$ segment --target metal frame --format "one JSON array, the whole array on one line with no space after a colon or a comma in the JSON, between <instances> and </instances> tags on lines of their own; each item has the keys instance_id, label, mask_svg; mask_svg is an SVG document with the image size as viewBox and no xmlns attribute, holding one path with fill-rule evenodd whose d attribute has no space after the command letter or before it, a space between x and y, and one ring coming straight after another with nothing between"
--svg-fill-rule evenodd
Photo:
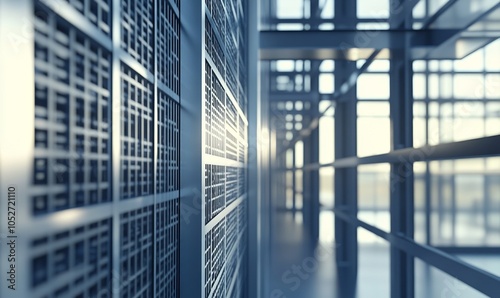
<instances>
[{"instance_id":1,"label":"metal frame","mask_svg":"<svg viewBox=\"0 0 500 298\"><path fill-rule=\"evenodd\" d=\"M264 9L261 31L261 64L272 66L264 70L262 95L270 98L271 120L283 124L273 125L276 159L273 169L273 196L274 212L297 212L296 208L286 208L280 203L286 195L286 173L303 170L308 193L314 196L319 187L315 178L321 168L335 168L335 229L339 293L341 297L355 297L357 270L357 228L361 227L386 240L390 247L391 297L415 297L414 259L418 258L429 265L439 269L491 297L500 285L499 277L457 259L452 254L492 254L498 247L431 246L431 187L441 188L441 183L433 185L429 162L500 156L500 136L489 136L463 141L435 144L429 142L429 97L413 100L413 74L424 74L429 82L429 66L422 71L411 69L415 59L460 59L500 37L498 30L476 32L477 43L471 41L470 48L465 54L451 53L458 39L470 35L474 25L485 24L485 20L499 9L499 3L485 2L476 12L466 11L466 1L453 0L440 7L431 7L431 0L420 1L391 1L389 19L357 19L356 1L335 1L335 18L322 20L314 13L318 10L317 1L304 1L304 8L311 12L310 16L294 19L277 19L277 1L272 1ZM366 72L376 59L388 59L390 63L390 100L364 100L364 102L390 102L391 146L390 152L373 156L359 157L356 150L357 120L356 106L357 98L355 87L359 76ZM390 164L390 209L391 221L390 232L358 219L357 186L358 165ZM294 78L307 76L313 86L320 73L315 68L278 70L274 66L277 60L309 61L335 59L335 93L318 96L316 86L309 90L297 89ZM315 158L314 146L319 141L313 137L317 134L320 118L325 116L329 109L335 109L335 162L321 165ZM418 176L425 185L425 213L426 228L424 244L414 240L416 209L414 183ZM298 113L308 118L302 129L286 129L285 124L290 122L284 115L298 112L284 106L306 103L314 105L317 100L330 100L332 105L326 110L313 109ZM413 116L414 103L425 103L426 145L413 149L413 119L419 116ZM287 167L285 155L301 140L306 144L304 167ZM314 230L310 224L319 218L319 209L314 211L304 204L305 226ZM385 23L388 30L356 30L356 25L370 23ZM432 74L463 73L496 73L496 71L443 71L437 68ZM413 8L420 2L426 5L424 16L412 17ZM414 174L413 165L420 161L427 165L424 173ZM283 24L304 28L298 31L282 31L277 28ZM336 30L326 31L317 30L317 24L331 23ZM461 12L460 25L451 26L450 16L456 16L457 11ZM289 78L287 88L276 88L278 79ZM484 179L485 200L491 204L487 189L491 179ZM443 98L442 102L468 102L466 98ZM348 60L366 59L360 68ZM377 34L361 44L357 38ZM452 209L458 211L455 193L452 198ZM486 102L497 102L498 98L486 99ZM455 174L450 180L456 184Z\"/></svg>"}]
</instances>

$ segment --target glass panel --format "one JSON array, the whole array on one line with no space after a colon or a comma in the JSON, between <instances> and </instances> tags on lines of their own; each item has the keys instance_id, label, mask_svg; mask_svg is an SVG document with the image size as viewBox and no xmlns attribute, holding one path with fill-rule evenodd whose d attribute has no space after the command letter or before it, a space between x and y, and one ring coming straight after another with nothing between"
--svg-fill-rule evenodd
<instances>
[{"instance_id":1,"label":"glass panel","mask_svg":"<svg viewBox=\"0 0 500 298\"><path fill-rule=\"evenodd\" d=\"M320 205L327 207L334 207L334 169L330 167L320 168L319 173L320 180L319 183L319 187Z\"/></svg>"},{"instance_id":2,"label":"glass panel","mask_svg":"<svg viewBox=\"0 0 500 298\"><path fill-rule=\"evenodd\" d=\"M324 73L319 75L319 92L322 94L331 94L335 91L334 78L334 74Z\"/></svg>"},{"instance_id":3,"label":"glass panel","mask_svg":"<svg viewBox=\"0 0 500 298\"><path fill-rule=\"evenodd\" d=\"M390 297L390 247L386 242L370 233L362 228L358 228L359 243L358 252L358 270L357 293L357 298ZM371 240L369 243L363 241L365 233L371 235L367 237Z\"/></svg>"},{"instance_id":4,"label":"glass panel","mask_svg":"<svg viewBox=\"0 0 500 298\"><path fill-rule=\"evenodd\" d=\"M454 161L438 161L430 163L431 199L431 237L433 245L442 246L500 246L500 157L493 158L460 160Z\"/></svg>"},{"instance_id":5,"label":"glass panel","mask_svg":"<svg viewBox=\"0 0 500 298\"><path fill-rule=\"evenodd\" d=\"M491 273L495 275L500 277L500 256L497 254L485 255L487 254L481 254L477 253L479 254L455 255L460 259L476 267Z\"/></svg>"},{"instance_id":6,"label":"glass panel","mask_svg":"<svg viewBox=\"0 0 500 298\"><path fill-rule=\"evenodd\" d=\"M466 284L460 281L446 273L434 267L430 266L418 259L415 259L415 297L418 298L441 297L456 297L479 298L488 297Z\"/></svg>"},{"instance_id":7,"label":"glass panel","mask_svg":"<svg viewBox=\"0 0 500 298\"><path fill-rule=\"evenodd\" d=\"M300 168L303 167L304 163L304 144L302 141L298 141L295 145L295 166L296 168Z\"/></svg>"},{"instance_id":8,"label":"glass panel","mask_svg":"<svg viewBox=\"0 0 500 298\"><path fill-rule=\"evenodd\" d=\"M357 84L357 94L359 99L389 99L390 93L389 75L385 74L364 74L359 76Z\"/></svg>"},{"instance_id":9,"label":"glass panel","mask_svg":"<svg viewBox=\"0 0 500 298\"><path fill-rule=\"evenodd\" d=\"M386 153L390 151L390 131L389 107L388 103L360 102L358 104L358 129L357 139L358 145L357 152L359 156L367 156Z\"/></svg>"},{"instance_id":10,"label":"glass panel","mask_svg":"<svg viewBox=\"0 0 500 298\"><path fill-rule=\"evenodd\" d=\"M335 126L333 117L321 117L319 124L319 160L320 164L325 164L334 162L335 153L335 149L334 151L335 146L334 133Z\"/></svg>"},{"instance_id":11,"label":"glass panel","mask_svg":"<svg viewBox=\"0 0 500 298\"><path fill-rule=\"evenodd\" d=\"M376 0L378 1L370 0L357 0L357 18L388 18L389 14L389 0Z\"/></svg>"},{"instance_id":12,"label":"glass panel","mask_svg":"<svg viewBox=\"0 0 500 298\"><path fill-rule=\"evenodd\" d=\"M427 243L426 238L427 234L426 229L427 225L426 220L427 219L425 205L426 207L426 186L425 179L426 171L427 167L425 162L419 162L414 164L413 168L414 174L414 237L415 241L422 243Z\"/></svg>"},{"instance_id":13,"label":"glass panel","mask_svg":"<svg viewBox=\"0 0 500 298\"><path fill-rule=\"evenodd\" d=\"M304 16L304 1L302 0L277 0L277 17L280 18L303 18Z\"/></svg>"},{"instance_id":14,"label":"glass panel","mask_svg":"<svg viewBox=\"0 0 500 298\"><path fill-rule=\"evenodd\" d=\"M358 167L358 217L359 219L386 231L390 231L390 216L389 212L390 196L390 168L389 164L378 164L374 165L367 165Z\"/></svg>"}]
</instances>

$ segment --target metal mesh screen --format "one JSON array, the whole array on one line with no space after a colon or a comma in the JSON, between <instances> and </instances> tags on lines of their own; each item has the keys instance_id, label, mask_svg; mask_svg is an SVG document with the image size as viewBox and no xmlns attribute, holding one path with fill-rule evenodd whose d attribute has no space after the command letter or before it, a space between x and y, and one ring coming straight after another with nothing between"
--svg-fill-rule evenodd
<instances>
[{"instance_id":1,"label":"metal mesh screen","mask_svg":"<svg viewBox=\"0 0 500 298\"><path fill-rule=\"evenodd\" d=\"M246 85L246 60L244 48L246 44L245 35L245 2L238 0L206 0L205 19L205 96L204 109L205 123L204 127L206 163L204 167L205 173L205 198L204 202L205 220L205 297L242 297L245 280L240 277L246 258L245 256L246 244L243 239L246 227L246 208L241 207L246 205L247 184L246 179L247 156Z\"/></svg>"},{"instance_id":2,"label":"metal mesh screen","mask_svg":"<svg viewBox=\"0 0 500 298\"><path fill-rule=\"evenodd\" d=\"M43 7L37 6L35 18L35 152L33 180L32 215L45 214L71 208L107 202L111 200L110 173L110 53L63 20Z\"/></svg>"},{"instance_id":3,"label":"metal mesh screen","mask_svg":"<svg viewBox=\"0 0 500 298\"><path fill-rule=\"evenodd\" d=\"M45 233L31 241L30 251L32 255L30 272L31 276L31 292L36 297L111 297L111 244L112 240L111 225L111 218L76 227L72 229L49 233Z\"/></svg>"},{"instance_id":4,"label":"metal mesh screen","mask_svg":"<svg viewBox=\"0 0 500 298\"><path fill-rule=\"evenodd\" d=\"M29 208L34 221L47 222L71 218L68 222L79 226L56 232L52 227L36 231L28 258L32 273L30 285L34 297L110 297L117 293L121 297L179 297L180 131L180 1L124 0L114 3L110 0L72 0L46 1L36 0L33 13L35 64L34 70L35 76L34 154ZM114 26L119 27L120 35L112 36ZM116 234L118 241L113 242L112 233ZM113 136L114 127L118 128L117 136Z\"/></svg>"}]
</instances>

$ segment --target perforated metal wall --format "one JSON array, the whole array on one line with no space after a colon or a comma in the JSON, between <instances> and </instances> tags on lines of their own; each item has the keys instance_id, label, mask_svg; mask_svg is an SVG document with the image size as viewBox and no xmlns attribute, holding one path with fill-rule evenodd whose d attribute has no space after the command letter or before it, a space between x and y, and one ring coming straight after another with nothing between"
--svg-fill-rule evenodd
<instances>
[{"instance_id":1,"label":"perforated metal wall","mask_svg":"<svg viewBox=\"0 0 500 298\"><path fill-rule=\"evenodd\" d=\"M245 20L246 2L238 0L206 0L205 5L205 97L204 107L205 123L204 127L205 147L205 184L204 214L205 218L205 297L243 297L245 280L241 275L246 269L246 232L247 177L246 173L248 145L247 134L246 57L245 48L247 44L244 32L246 31Z\"/></svg>"},{"instance_id":2,"label":"perforated metal wall","mask_svg":"<svg viewBox=\"0 0 500 298\"><path fill-rule=\"evenodd\" d=\"M111 267L111 248L112 238L111 219L107 218L97 222L92 222L75 228L54 233L42 233L31 241L30 251L32 255L30 270L32 274L31 279L32 293L41 298L43 293L48 297L109 297L111 290L111 278L112 274Z\"/></svg>"},{"instance_id":3,"label":"perforated metal wall","mask_svg":"<svg viewBox=\"0 0 500 298\"><path fill-rule=\"evenodd\" d=\"M34 228L28 262L31 267L30 292L39 297L179 297L180 143L180 16L179 1L128 0L116 1L71 0L47 1L34 1L33 17L35 56L35 114L33 171L29 210ZM37 222L56 223L42 230L36 227Z\"/></svg>"}]
</instances>

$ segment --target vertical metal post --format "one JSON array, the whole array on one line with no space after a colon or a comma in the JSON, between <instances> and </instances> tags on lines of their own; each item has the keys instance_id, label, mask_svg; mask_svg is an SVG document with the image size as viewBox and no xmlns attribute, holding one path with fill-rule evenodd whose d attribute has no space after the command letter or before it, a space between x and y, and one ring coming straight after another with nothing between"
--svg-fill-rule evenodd
<instances>
[{"instance_id":1,"label":"vertical metal post","mask_svg":"<svg viewBox=\"0 0 500 298\"><path fill-rule=\"evenodd\" d=\"M320 213L319 194L319 169L309 172L310 177L309 178L311 188L309 193L310 197L311 218L310 225L311 237L314 245L316 244L319 238L319 217ZM319 92L319 77L320 73L319 70L321 61L312 61L311 66L311 111L318 112L319 108L320 93ZM309 158L311 163L315 164L319 163L319 124L311 133L309 140L310 147ZM312 5L313 5L311 13L314 17L318 9L318 5L317 1L313 1Z\"/></svg>"},{"instance_id":2,"label":"vertical metal post","mask_svg":"<svg viewBox=\"0 0 500 298\"><path fill-rule=\"evenodd\" d=\"M413 146L413 123L412 64L410 56L410 40L408 36L403 39L394 39L390 41L394 46L391 53L390 68L390 111L392 136L391 137L391 149L396 150ZM413 190L414 184L413 164L411 160L403 160L397 163L391 164L390 197L391 233L413 238L414 232L414 194ZM391 263L390 267L391 285L391 298L406 297L414 297L414 261L412 256L391 245ZM405 21L401 24L390 24L392 29L404 29L411 25L411 11L405 11ZM397 5L404 5L404 1L399 1ZM396 46L402 43L402 47Z\"/></svg>"},{"instance_id":3,"label":"vertical metal post","mask_svg":"<svg viewBox=\"0 0 500 298\"><path fill-rule=\"evenodd\" d=\"M358 250L357 227L335 216L336 261L339 286L339 297L352 298L356 296L356 289L358 265ZM337 103L335 113L335 159L357 156L357 99L356 88L352 88L344 97L342 102ZM357 168L336 169L334 178L335 184L335 210L341 211L353 218L357 217L358 202L357 193ZM344 25L349 28L355 28L357 21L357 1L335 1L335 23ZM336 61L335 68L335 84L337 91L348 79L350 74L356 70L356 63L347 61Z\"/></svg>"},{"instance_id":4,"label":"vertical metal post","mask_svg":"<svg viewBox=\"0 0 500 298\"><path fill-rule=\"evenodd\" d=\"M248 190L248 265L248 297L261 297L262 289L262 241L263 236L262 227L262 218L265 216L263 212L263 192L261 174L262 171L261 164L263 164L261 152L269 150L266 146L269 136L262 133L261 118L260 87L260 69L258 61L258 51L259 47L258 30L259 19L258 14L260 1L247 1L248 17L248 66L249 70L248 77L248 96L249 100L248 113L249 126L248 128L249 148L255 148L253 156L249 156L248 167L248 181L250 186Z\"/></svg>"},{"instance_id":5,"label":"vertical metal post","mask_svg":"<svg viewBox=\"0 0 500 298\"><path fill-rule=\"evenodd\" d=\"M340 218L335 217L335 238L337 246L336 253L336 261L339 286L338 291L339 297L351 298L355 297L358 265L358 254L357 227ZM346 94L347 100L337 103L335 114L335 158L339 159L347 157L356 156L357 150L357 111L356 92L354 87ZM353 218L357 218L357 168L344 168L336 170L334 178L335 184L335 210L343 212ZM339 86L347 80L349 74L355 70L356 63L347 61L336 61L335 75L336 86Z\"/></svg>"},{"instance_id":6,"label":"vertical metal post","mask_svg":"<svg viewBox=\"0 0 500 298\"><path fill-rule=\"evenodd\" d=\"M202 210L202 197L204 186L203 156L205 140L202 131L204 115L203 105L205 76L204 49L205 38L204 29L205 20L204 1L181 0L181 20L190 20L181 22L181 96L181 132L180 177L181 181L180 208L180 265L180 291L183 297L205 297L204 290L204 239L203 235L204 217Z\"/></svg>"}]
</instances>

